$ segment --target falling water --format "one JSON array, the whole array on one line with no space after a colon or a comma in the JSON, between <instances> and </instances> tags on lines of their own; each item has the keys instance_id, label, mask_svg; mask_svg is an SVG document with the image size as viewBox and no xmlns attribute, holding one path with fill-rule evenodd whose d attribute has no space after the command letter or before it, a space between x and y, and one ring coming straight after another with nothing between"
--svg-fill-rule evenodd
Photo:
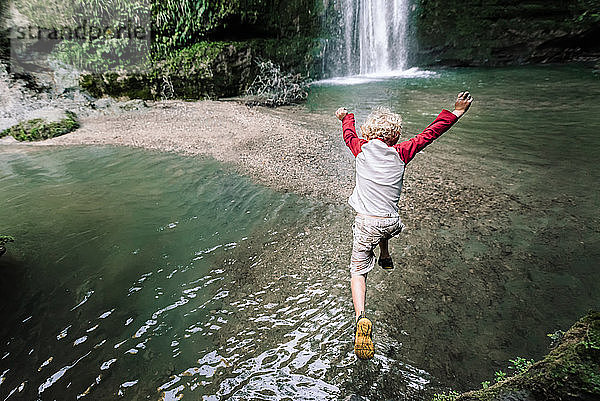
<instances>
[{"instance_id":1,"label":"falling water","mask_svg":"<svg viewBox=\"0 0 600 401\"><path fill-rule=\"evenodd\" d=\"M343 17L342 31L343 45L345 49L342 71L343 75L360 75L387 72L406 69L407 60L407 24L409 9L409 0L343 0L341 10Z\"/></svg>"}]
</instances>

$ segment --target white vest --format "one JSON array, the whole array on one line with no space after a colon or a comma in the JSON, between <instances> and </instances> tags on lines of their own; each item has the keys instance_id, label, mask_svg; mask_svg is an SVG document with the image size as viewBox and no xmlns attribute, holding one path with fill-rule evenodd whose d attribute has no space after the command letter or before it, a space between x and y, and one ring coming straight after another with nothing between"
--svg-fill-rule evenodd
<instances>
[{"instance_id":1,"label":"white vest","mask_svg":"<svg viewBox=\"0 0 600 401\"><path fill-rule=\"evenodd\" d=\"M398 203L402 188L405 165L396 149L388 145L379 139L374 139L362 145L361 151L355 159L356 167L356 185L353 192L348 201L357 213L374 216L387 217L398 217Z\"/></svg>"}]
</instances>

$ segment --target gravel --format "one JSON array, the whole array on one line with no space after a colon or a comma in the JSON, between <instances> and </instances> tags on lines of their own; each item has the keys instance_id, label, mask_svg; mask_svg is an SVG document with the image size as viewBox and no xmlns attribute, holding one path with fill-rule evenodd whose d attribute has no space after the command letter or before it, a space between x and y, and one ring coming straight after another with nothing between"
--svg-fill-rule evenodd
<instances>
[{"instance_id":1,"label":"gravel","mask_svg":"<svg viewBox=\"0 0 600 401\"><path fill-rule=\"evenodd\" d=\"M291 107L275 111L260 107L251 108L236 102L210 101L189 102L177 101L161 101L147 104L129 102L109 106L113 109L121 109L119 113L112 112L98 113L80 118L81 128L70 134L35 144L39 146L56 145L124 145L191 155L208 156L232 166L240 173L251 176L258 182L283 192L293 192L326 200L335 201L349 196L353 179L353 159L338 134L339 124L336 119L318 115L310 116L300 107ZM305 120L298 118L299 113Z\"/></svg>"}]
</instances>

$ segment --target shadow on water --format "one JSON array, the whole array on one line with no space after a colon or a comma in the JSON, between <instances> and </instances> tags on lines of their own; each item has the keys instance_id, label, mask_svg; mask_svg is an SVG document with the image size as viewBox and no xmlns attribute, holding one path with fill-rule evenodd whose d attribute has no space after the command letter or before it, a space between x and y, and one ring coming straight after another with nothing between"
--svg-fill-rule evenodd
<instances>
[{"instance_id":1,"label":"shadow on water","mask_svg":"<svg viewBox=\"0 0 600 401\"><path fill-rule=\"evenodd\" d=\"M2 317L9 318L13 315L10 312L14 305L26 301L33 302L30 300L23 300L22 294L29 292L28 288L29 284L24 272L25 263L15 258L11 255L9 250L4 256L0 258L0 312ZM14 321L6 321L5 329L16 326ZM27 308L31 311L31 305Z\"/></svg>"}]
</instances>

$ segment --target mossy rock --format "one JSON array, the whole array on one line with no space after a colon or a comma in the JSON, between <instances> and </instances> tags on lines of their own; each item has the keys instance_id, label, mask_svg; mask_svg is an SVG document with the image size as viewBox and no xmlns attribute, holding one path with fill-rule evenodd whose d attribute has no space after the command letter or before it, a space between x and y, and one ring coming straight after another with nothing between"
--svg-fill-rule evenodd
<instances>
[{"instance_id":1,"label":"mossy rock","mask_svg":"<svg viewBox=\"0 0 600 401\"><path fill-rule=\"evenodd\" d=\"M280 66L283 72L313 77L318 75L315 61L318 56L320 41L309 37L299 37L291 39L255 39L243 41L202 41L176 51L165 57L156 60L148 72L131 74L124 73L86 74L81 77L80 86L97 98L108 96L119 98L142 99L178 98L188 100L211 98L231 97L243 94L253 81L258 72L257 60L269 60Z\"/></svg>"},{"instance_id":2,"label":"mossy rock","mask_svg":"<svg viewBox=\"0 0 600 401\"><path fill-rule=\"evenodd\" d=\"M75 113L68 111L65 112L66 117L58 121L49 121L39 118L34 119L22 122L0 132L0 138L5 136L10 135L19 141L36 141L43 140L63 135L73 131L79 127L79 123L76 119Z\"/></svg>"},{"instance_id":3,"label":"mossy rock","mask_svg":"<svg viewBox=\"0 0 600 401\"><path fill-rule=\"evenodd\" d=\"M164 60L158 61L152 73L156 88L155 92L160 95L164 95L166 89L171 92L170 96L183 99L217 98L238 93L244 81L248 79L244 74L251 66L251 56L247 44L243 42L212 42L204 41L179 50ZM169 89L165 88L165 84L170 85Z\"/></svg>"},{"instance_id":4,"label":"mossy rock","mask_svg":"<svg viewBox=\"0 0 600 401\"><path fill-rule=\"evenodd\" d=\"M2 246L8 243L9 242L14 242L14 237L7 235L0 235L0 245L2 245Z\"/></svg>"},{"instance_id":5,"label":"mossy rock","mask_svg":"<svg viewBox=\"0 0 600 401\"><path fill-rule=\"evenodd\" d=\"M80 86L96 98L100 98L106 95L113 97L124 97L132 99L154 99L153 87L153 83L149 74L137 73L130 74L123 72L106 72L108 73L82 74L80 78Z\"/></svg>"},{"instance_id":6,"label":"mossy rock","mask_svg":"<svg viewBox=\"0 0 600 401\"><path fill-rule=\"evenodd\" d=\"M580 400L585 401L600 400L600 312L590 312L567 331L557 347L552 350L544 359L534 364L523 373L508 378L486 389L466 393L456 398L456 401L547 401Z\"/></svg>"}]
</instances>

